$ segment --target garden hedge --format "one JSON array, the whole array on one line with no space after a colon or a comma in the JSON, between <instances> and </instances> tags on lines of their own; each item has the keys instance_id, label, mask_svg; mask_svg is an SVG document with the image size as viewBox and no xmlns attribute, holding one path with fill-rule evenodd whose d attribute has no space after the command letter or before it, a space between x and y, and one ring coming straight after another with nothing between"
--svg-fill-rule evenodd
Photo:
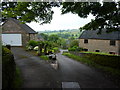
<instances>
[{"instance_id":1,"label":"garden hedge","mask_svg":"<svg viewBox=\"0 0 120 90\"><path fill-rule=\"evenodd\" d=\"M118 69L120 69L120 56L116 56L104 55L96 54L88 53L84 55L88 58L90 59L88 60L92 60L96 63L101 65L110 67Z\"/></svg>"},{"instance_id":2,"label":"garden hedge","mask_svg":"<svg viewBox=\"0 0 120 90\"><path fill-rule=\"evenodd\" d=\"M10 50L4 47L2 47L2 86L3 90L5 88L13 88L13 83L15 75L16 65L15 64L14 57Z\"/></svg>"}]
</instances>

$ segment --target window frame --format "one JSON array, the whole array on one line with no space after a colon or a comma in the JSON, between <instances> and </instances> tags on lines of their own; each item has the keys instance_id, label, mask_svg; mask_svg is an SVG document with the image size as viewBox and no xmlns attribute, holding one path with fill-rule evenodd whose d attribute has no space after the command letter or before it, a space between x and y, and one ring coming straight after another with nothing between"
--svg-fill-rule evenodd
<instances>
[{"instance_id":1,"label":"window frame","mask_svg":"<svg viewBox=\"0 0 120 90\"><path fill-rule=\"evenodd\" d=\"M84 44L87 44L88 43L88 39L84 39Z\"/></svg>"},{"instance_id":2,"label":"window frame","mask_svg":"<svg viewBox=\"0 0 120 90\"><path fill-rule=\"evenodd\" d=\"M116 46L116 40L110 40L110 46Z\"/></svg>"}]
</instances>

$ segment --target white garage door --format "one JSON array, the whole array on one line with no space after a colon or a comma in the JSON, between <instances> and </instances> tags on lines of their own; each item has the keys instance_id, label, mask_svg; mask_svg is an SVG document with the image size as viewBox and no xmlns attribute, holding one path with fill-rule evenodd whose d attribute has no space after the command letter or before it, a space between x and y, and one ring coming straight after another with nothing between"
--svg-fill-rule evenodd
<instances>
[{"instance_id":1,"label":"white garage door","mask_svg":"<svg viewBox=\"0 0 120 90\"><path fill-rule=\"evenodd\" d=\"M22 46L22 41L21 34L2 34L2 42L4 45L9 44L12 46Z\"/></svg>"}]
</instances>

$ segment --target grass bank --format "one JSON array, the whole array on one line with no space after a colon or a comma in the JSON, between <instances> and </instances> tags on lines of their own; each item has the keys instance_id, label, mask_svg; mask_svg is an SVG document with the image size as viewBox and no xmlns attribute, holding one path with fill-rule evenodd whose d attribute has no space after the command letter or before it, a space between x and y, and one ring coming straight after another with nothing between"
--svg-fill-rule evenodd
<instances>
[{"instance_id":1,"label":"grass bank","mask_svg":"<svg viewBox=\"0 0 120 90\"><path fill-rule=\"evenodd\" d=\"M13 83L14 87L13 85L14 88L20 88L23 82L23 80L21 76L21 72L19 68L17 67L16 68L15 75L15 79L14 79ZM18 89L16 89L16 90L17 90Z\"/></svg>"},{"instance_id":2,"label":"grass bank","mask_svg":"<svg viewBox=\"0 0 120 90\"><path fill-rule=\"evenodd\" d=\"M118 69L111 67L105 66L101 64L99 64L93 61L92 58L94 58L93 56L91 59L87 57L83 56L82 57L69 53L63 53L63 55L64 55L75 60L80 61L80 62L88 65L89 66L95 67L96 68L100 70L106 74L107 76L108 77L113 81L119 86L120 86L120 69ZM96 59L97 59L97 58L96 57ZM105 63L106 63L106 62L105 61Z\"/></svg>"},{"instance_id":3,"label":"grass bank","mask_svg":"<svg viewBox=\"0 0 120 90\"><path fill-rule=\"evenodd\" d=\"M40 58L44 60L49 60L49 58L45 55L40 56Z\"/></svg>"},{"instance_id":4,"label":"grass bank","mask_svg":"<svg viewBox=\"0 0 120 90\"><path fill-rule=\"evenodd\" d=\"M83 52L81 53L92 54L104 55L113 56L118 56L116 55L107 53L101 52Z\"/></svg>"}]
</instances>

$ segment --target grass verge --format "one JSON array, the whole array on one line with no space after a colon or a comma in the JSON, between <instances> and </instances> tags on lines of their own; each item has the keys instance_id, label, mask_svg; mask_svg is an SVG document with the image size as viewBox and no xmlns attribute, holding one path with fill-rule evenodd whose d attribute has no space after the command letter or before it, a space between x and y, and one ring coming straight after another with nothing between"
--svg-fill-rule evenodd
<instances>
[{"instance_id":1,"label":"grass verge","mask_svg":"<svg viewBox=\"0 0 120 90\"><path fill-rule=\"evenodd\" d=\"M100 70L106 74L107 76L108 77L119 86L120 86L120 70L118 69L113 68L105 66L104 66L97 64L91 60L85 57L81 57L70 53L64 53L62 54L68 57L81 62L88 65L89 66L95 67L96 68Z\"/></svg>"},{"instance_id":2,"label":"grass verge","mask_svg":"<svg viewBox=\"0 0 120 90\"><path fill-rule=\"evenodd\" d=\"M40 56L40 58L44 60L49 60L49 58L45 55Z\"/></svg>"},{"instance_id":3,"label":"grass verge","mask_svg":"<svg viewBox=\"0 0 120 90\"><path fill-rule=\"evenodd\" d=\"M94 65L94 62L91 62L91 61L87 59L73 54L69 53L68 53L64 52L66 53L61 54L67 56L68 57L81 62L88 65Z\"/></svg>"},{"instance_id":4,"label":"grass verge","mask_svg":"<svg viewBox=\"0 0 120 90\"><path fill-rule=\"evenodd\" d=\"M20 88L22 84L23 81L21 75L20 69L17 67L16 66L15 78L13 84L14 86L12 87L16 88Z\"/></svg>"},{"instance_id":5,"label":"grass verge","mask_svg":"<svg viewBox=\"0 0 120 90\"><path fill-rule=\"evenodd\" d=\"M81 52L84 53L89 53L94 54L105 55L114 56L118 56L116 55L107 53L101 52Z\"/></svg>"}]
</instances>

